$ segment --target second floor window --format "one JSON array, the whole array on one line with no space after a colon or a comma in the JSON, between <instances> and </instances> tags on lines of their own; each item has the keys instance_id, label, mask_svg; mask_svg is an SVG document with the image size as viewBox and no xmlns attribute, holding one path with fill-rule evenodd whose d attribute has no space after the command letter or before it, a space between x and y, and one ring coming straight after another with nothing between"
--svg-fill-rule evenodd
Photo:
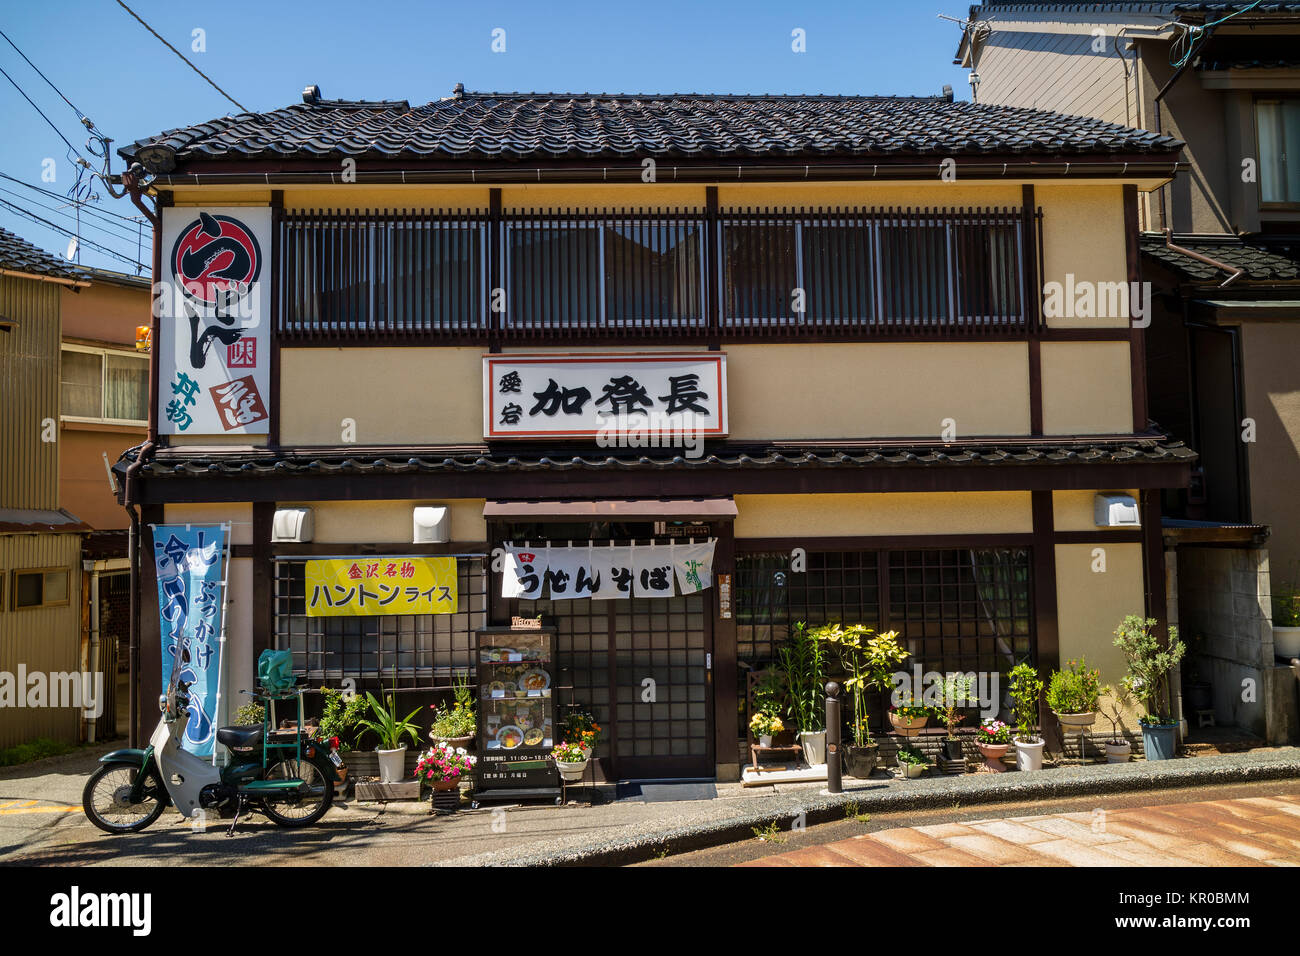
<instances>
[{"instance_id":1,"label":"second floor window","mask_svg":"<svg viewBox=\"0 0 1300 956\"><path fill-rule=\"evenodd\" d=\"M73 419L143 424L148 416L149 358L130 353L65 345L61 353L61 416Z\"/></svg>"},{"instance_id":2,"label":"second floor window","mask_svg":"<svg viewBox=\"0 0 1300 956\"><path fill-rule=\"evenodd\" d=\"M1259 173L1262 203L1300 204L1300 97L1285 97L1273 99L1261 99L1256 102L1260 164Z\"/></svg>"}]
</instances>

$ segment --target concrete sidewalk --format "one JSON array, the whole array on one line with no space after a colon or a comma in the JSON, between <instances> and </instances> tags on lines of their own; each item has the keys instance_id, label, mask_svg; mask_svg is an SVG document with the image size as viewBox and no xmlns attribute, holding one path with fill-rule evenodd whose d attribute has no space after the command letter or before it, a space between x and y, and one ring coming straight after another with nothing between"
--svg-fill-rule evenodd
<instances>
[{"instance_id":1,"label":"concrete sidewalk","mask_svg":"<svg viewBox=\"0 0 1300 956\"><path fill-rule=\"evenodd\" d=\"M617 803L592 807L547 808L555 825L530 834L530 827L515 827L512 819L518 811L511 810L495 818L508 837L509 846L429 862L441 866L579 865L622 865L663 855L753 837L753 829L774 823L786 830L796 821L806 826L842 818L846 804L857 804L860 812L890 812L1049 799L1082 795L1142 791L1300 777L1300 748L1289 747L1266 751L1160 762L1060 767L1033 773L982 774L902 780L881 776L868 780L845 779L845 792L837 795L826 794L822 785L780 785L769 788L741 788L739 784L719 785L717 799L663 803ZM493 813L490 807L462 814L447 830L482 825L481 815Z\"/></svg>"}]
</instances>

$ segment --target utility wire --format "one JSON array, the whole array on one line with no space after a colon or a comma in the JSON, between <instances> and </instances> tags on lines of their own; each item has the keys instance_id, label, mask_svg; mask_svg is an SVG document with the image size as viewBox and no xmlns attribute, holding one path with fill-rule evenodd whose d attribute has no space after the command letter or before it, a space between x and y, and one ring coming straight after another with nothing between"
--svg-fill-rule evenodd
<instances>
[{"instance_id":1,"label":"utility wire","mask_svg":"<svg viewBox=\"0 0 1300 956\"><path fill-rule=\"evenodd\" d=\"M62 92L23 52L4 31L0 29L0 34L23 59L56 93L78 116L84 124L87 115L77 108Z\"/></svg>"},{"instance_id":2,"label":"utility wire","mask_svg":"<svg viewBox=\"0 0 1300 956\"><path fill-rule=\"evenodd\" d=\"M46 196L84 208L88 214L103 216L110 216L133 225L146 221L140 216L125 216L105 208L96 207L77 199L66 197L59 193L30 184L0 171L0 179L4 179Z\"/></svg>"},{"instance_id":3,"label":"utility wire","mask_svg":"<svg viewBox=\"0 0 1300 956\"><path fill-rule=\"evenodd\" d=\"M138 261L89 239L82 238L72 231L11 203L7 200L0 198L0 204L25 217L35 222L46 226L65 236L77 239L79 245L86 245L119 259L140 269L144 268L143 263Z\"/></svg>"},{"instance_id":4,"label":"utility wire","mask_svg":"<svg viewBox=\"0 0 1300 956\"><path fill-rule=\"evenodd\" d=\"M81 221L77 215L57 207L38 202L14 191L0 186L0 192L12 196L17 200L29 203L37 207L74 220L78 222L78 228L87 228L99 230L114 238L135 242L137 237L134 232L126 232L127 227L114 224L103 224L91 220Z\"/></svg>"},{"instance_id":5,"label":"utility wire","mask_svg":"<svg viewBox=\"0 0 1300 956\"><path fill-rule=\"evenodd\" d=\"M201 70L159 34L137 14L121 0L117 0L118 4L161 42L180 58L224 97L236 106L242 112L249 112L246 108L227 93Z\"/></svg>"},{"instance_id":6,"label":"utility wire","mask_svg":"<svg viewBox=\"0 0 1300 956\"><path fill-rule=\"evenodd\" d=\"M18 91L23 97L41 116L67 146L71 152L80 156L79 152L53 122L4 69L0 66L0 72Z\"/></svg>"}]
</instances>

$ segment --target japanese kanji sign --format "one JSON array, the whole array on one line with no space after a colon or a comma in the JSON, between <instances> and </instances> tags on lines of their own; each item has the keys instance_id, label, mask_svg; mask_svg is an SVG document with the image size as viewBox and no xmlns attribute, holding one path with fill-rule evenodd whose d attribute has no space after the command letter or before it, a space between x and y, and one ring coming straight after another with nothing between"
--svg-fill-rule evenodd
<instances>
[{"instance_id":1,"label":"japanese kanji sign","mask_svg":"<svg viewBox=\"0 0 1300 956\"><path fill-rule=\"evenodd\" d=\"M456 613L458 606L458 582L456 557L366 557L306 561L306 616L364 616Z\"/></svg>"},{"instance_id":2,"label":"japanese kanji sign","mask_svg":"<svg viewBox=\"0 0 1300 956\"><path fill-rule=\"evenodd\" d=\"M189 685L189 717L181 746L199 756L211 756L214 745L220 666L223 589L222 561L225 531L221 525L159 525L152 526L162 639L162 687L169 684L180 645L180 680Z\"/></svg>"},{"instance_id":3,"label":"japanese kanji sign","mask_svg":"<svg viewBox=\"0 0 1300 956\"><path fill-rule=\"evenodd\" d=\"M624 433L638 430L689 431L703 437L721 437L727 434L726 361L725 353L625 353L562 354L493 354L484 357L484 436L489 439L592 438L614 431Z\"/></svg>"},{"instance_id":4,"label":"japanese kanji sign","mask_svg":"<svg viewBox=\"0 0 1300 956\"><path fill-rule=\"evenodd\" d=\"M193 435L268 433L270 417L266 402L270 392L269 295L271 212L268 208L230 207L164 207L162 225L163 275L155 293L154 309L158 312L158 341L154 343L159 376L158 415L159 433Z\"/></svg>"},{"instance_id":5,"label":"japanese kanji sign","mask_svg":"<svg viewBox=\"0 0 1300 956\"><path fill-rule=\"evenodd\" d=\"M502 576L502 598L512 598L561 600L583 598L602 600L636 597L668 597L695 593L711 587L715 541L701 543L643 546L505 547Z\"/></svg>"}]
</instances>

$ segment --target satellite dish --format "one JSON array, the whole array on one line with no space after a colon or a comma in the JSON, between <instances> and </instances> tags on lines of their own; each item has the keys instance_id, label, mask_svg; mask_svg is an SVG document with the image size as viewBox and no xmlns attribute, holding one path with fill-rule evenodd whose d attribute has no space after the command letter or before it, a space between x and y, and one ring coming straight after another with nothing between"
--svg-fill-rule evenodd
<instances>
[{"instance_id":1,"label":"satellite dish","mask_svg":"<svg viewBox=\"0 0 1300 956\"><path fill-rule=\"evenodd\" d=\"M75 237L70 240L65 254L65 258L70 261L74 260L78 247L78 241Z\"/></svg>"}]
</instances>

